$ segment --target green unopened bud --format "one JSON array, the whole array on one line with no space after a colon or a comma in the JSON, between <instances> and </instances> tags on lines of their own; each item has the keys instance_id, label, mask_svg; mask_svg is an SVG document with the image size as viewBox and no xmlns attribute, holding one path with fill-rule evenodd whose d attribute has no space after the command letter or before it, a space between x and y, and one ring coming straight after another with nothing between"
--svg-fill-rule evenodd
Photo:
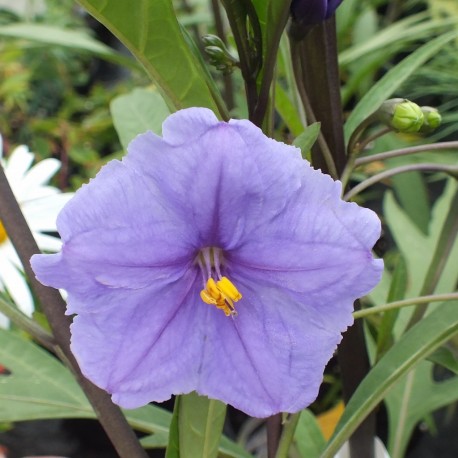
<instances>
[{"instance_id":1,"label":"green unopened bud","mask_svg":"<svg viewBox=\"0 0 458 458\"><path fill-rule=\"evenodd\" d=\"M422 106L421 109L423 113L424 117L424 122L420 130L421 133L429 133L433 131L438 128L441 124L442 118L438 110L435 108L427 106Z\"/></svg>"},{"instance_id":2,"label":"green unopened bud","mask_svg":"<svg viewBox=\"0 0 458 458\"><path fill-rule=\"evenodd\" d=\"M420 107L416 104L406 99L394 98L396 99L389 99L382 104L378 111L379 119L397 131L405 133L412 133L419 132L424 122L424 115Z\"/></svg>"},{"instance_id":3,"label":"green unopened bud","mask_svg":"<svg viewBox=\"0 0 458 458\"><path fill-rule=\"evenodd\" d=\"M222 71L223 74L230 74L233 70L234 67L238 65L237 58L233 57L222 40L218 36L214 35L206 35L202 37L202 41L205 45L204 49L209 57L210 64L214 66L217 70Z\"/></svg>"},{"instance_id":4,"label":"green unopened bud","mask_svg":"<svg viewBox=\"0 0 458 458\"><path fill-rule=\"evenodd\" d=\"M205 47L210 46L215 46L219 48L225 48L225 45L221 38L215 35L210 34L202 36L202 41L205 46Z\"/></svg>"},{"instance_id":5,"label":"green unopened bud","mask_svg":"<svg viewBox=\"0 0 458 458\"><path fill-rule=\"evenodd\" d=\"M222 61L226 59L226 57L224 51L220 48L216 46L205 46L205 51L209 56L212 60L218 61Z\"/></svg>"}]
</instances>

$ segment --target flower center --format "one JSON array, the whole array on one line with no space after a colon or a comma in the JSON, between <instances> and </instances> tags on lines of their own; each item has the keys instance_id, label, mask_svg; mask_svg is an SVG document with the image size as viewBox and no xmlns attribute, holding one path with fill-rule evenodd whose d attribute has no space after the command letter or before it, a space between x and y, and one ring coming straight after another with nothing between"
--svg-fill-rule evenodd
<instances>
[{"instance_id":1,"label":"flower center","mask_svg":"<svg viewBox=\"0 0 458 458\"><path fill-rule=\"evenodd\" d=\"M0 219L0 244L1 244L7 240L7 234L5 229Z\"/></svg>"},{"instance_id":2,"label":"flower center","mask_svg":"<svg viewBox=\"0 0 458 458\"><path fill-rule=\"evenodd\" d=\"M223 260L223 254L221 248L211 247L206 247L201 250L197 258L197 262L201 269L203 278L204 289L200 292L200 296L203 302L207 304L213 305L222 310L226 316L230 316L235 317L237 314L233 303L240 300L242 296L233 283L226 277L221 275L221 267Z\"/></svg>"}]
</instances>

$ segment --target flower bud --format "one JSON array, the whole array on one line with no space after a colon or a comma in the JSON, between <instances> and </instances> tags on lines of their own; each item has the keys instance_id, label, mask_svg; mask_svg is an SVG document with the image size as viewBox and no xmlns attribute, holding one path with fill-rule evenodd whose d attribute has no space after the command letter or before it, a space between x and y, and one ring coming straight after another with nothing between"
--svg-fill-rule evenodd
<instances>
[{"instance_id":1,"label":"flower bud","mask_svg":"<svg viewBox=\"0 0 458 458\"><path fill-rule=\"evenodd\" d=\"M292 0L290 10L292 18L289 29L289 37L295 41L301 41L315 25L321 23L332 16L337 8L342 2L344 0Z\"/></svg>"},{"instance_id":2,"label":"flower bud","mask_svg":"<svg viewBox=\"0 0 458 458\"><path fill-rule=\"evenodd\" d=\"M214 35L206 35L202 37L202 41L205 46L204 50L209 57L209 61L211 65L215 66L216 69L220 71L224 74L229 74L233 71L233 67L238 65L237 59L232 56L224 43L218 36Z\"/></svg>"},{"instance_id":3,"label":"flower bud","mask_svg":"<svg viewBox=\"0 0 458 458\"><path fill-rule=\"evenodd\" d=\"M422 106L421 109L423 113L424 117L424 122L420 130L421 133L429 133L433 131L441 125L442 118L438 110L435 108L427 106Z\"/></svg>"},{"instance_id":4,"label":"flower bud","mask_svg":"<svg viewBox=\"0 0 458 458\"><path fill-rule=\"evenodd\" d=\"M209 34L202 36L202 41L205 46L205 47L214 46L222 49L225 48L225 45L221 38L215 35Z\"/></svg>"},{"instance_id":5,"label":"flower bud","mask_svg":"<svg viewBox=\"0 0 458 458\"><path fill-rule=\"evenodd\" d=\"M308 26L316 24L325 20L332 16L337 8L343 0L293 0L290 9L293 20Z\"/></svg>"},{"instance_id":6,"label":"flower bud","mask_svg":"<svg viewBox=\"0 0 458 458\"><path fill-rule=\"evenodd\" d=\"M380 120L399 132L408 133L412 133L419 132L424 122L424 115L420 107L416 104L406 99L394 98L386 101L382 104L377 113Z\"/></svg>"}]
</instances>

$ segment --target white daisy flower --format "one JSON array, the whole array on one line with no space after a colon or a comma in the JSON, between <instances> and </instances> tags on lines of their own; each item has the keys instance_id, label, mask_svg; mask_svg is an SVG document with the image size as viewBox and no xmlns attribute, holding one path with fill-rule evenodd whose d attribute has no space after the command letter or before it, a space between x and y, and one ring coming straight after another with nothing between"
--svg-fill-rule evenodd
<instances>
[{"instance_id":1,"label":"white daisy flower","mask_svg":"<svg viewBox=\"0 0 458 458\"><path fill-rule=\"evenodd\" d=\"M67 201L72 197L73 193L63 193L58 189L47 184L59 169L61 164L57 159L49 158L42 161L33 166L34 156L25 145L17 147L8 158L3 158L2 138L0 134L0 160L10 185L40 249L49 252L59 251L61 244L60 238L47 234L56 231L56 219L58 214ZM23 274L23 268L18 256L0 220L0 291L6 290L17 306L26 315L31 316L34 309L34 302L29 288ZM7 318L0 314L0 327L5 327L8 323Z\"/></svg>"}]
</instances>

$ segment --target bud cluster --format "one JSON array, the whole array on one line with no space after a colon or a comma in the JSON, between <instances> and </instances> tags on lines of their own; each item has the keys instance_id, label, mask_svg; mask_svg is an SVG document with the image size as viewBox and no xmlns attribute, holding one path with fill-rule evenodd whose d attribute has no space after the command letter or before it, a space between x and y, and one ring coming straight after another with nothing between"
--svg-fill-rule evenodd
<instances>
[{"instance_id":1,"label":"bud cluster","mask_svg":"<svg viewBox=\"0 0 458 458\"><path fill-rule=\"evenodd\" d=\"M225 75L231 74L236 66L237 67L239 63L237 59L230 53L225 44L218 36L209 34L202 37L202 41L204 45L204 49L206 53L209 57L209 61L216 69L220 71Z\"/></svg>"},{"instance_id":2,"label":"bud cluster","mask_svg":"<svg viewBox=\"0 0 458 458\"><path fill-rule=\"evenodd\" d=\"M389 126L396 131L404 133L428 133L436 129L441 123L441 116L436 108L428 107L421 107L415 103L406 99L398 98L394 98L385 101L376 112L376 116L378 120Z\"/></svg>"}]
</instances>

